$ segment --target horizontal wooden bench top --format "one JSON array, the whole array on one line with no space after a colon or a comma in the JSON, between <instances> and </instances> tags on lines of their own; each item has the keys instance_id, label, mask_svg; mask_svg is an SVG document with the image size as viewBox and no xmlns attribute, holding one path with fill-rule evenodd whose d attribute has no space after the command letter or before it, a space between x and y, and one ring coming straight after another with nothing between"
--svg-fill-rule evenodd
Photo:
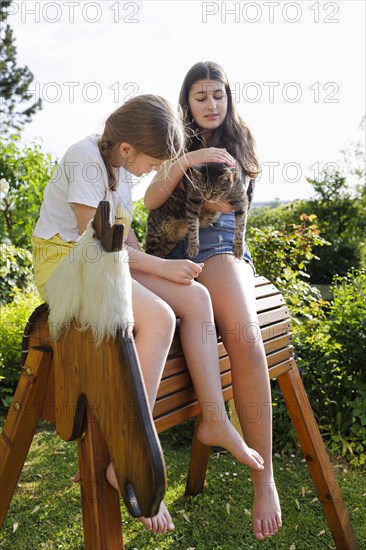
<instances>
[{"instance_id":1,"label":"horizontal wooden bench top","mask_svg":"<svg viewBox=\"0 0 366 550\"><path fill-rule=\"evenodd\" d=\"M293 355L290 314L282 296L275 286L264 277L256 276L255 281L256 308L258 313L259 329L264 343L270 378L275 377L291 368ZM199 414L200 409L185 360L179 337L179 321L178 319L176 333L170 349L162 377L153 414L157 430L163 431L186 420ZM52 347L48 330L48 311L47 304L42 304L35 311L28 321L23 340L23 365L30 347L39 346ZM219 335L218 342L218 348L220 360L221 381L225 400L232 399L230 360Z\"/></svg>"}]
</instances>

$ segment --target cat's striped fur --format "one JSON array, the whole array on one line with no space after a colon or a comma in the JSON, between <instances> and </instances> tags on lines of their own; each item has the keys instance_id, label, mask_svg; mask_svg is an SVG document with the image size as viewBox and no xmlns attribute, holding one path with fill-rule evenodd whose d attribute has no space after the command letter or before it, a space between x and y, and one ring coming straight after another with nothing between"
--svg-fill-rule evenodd
<instances>
[{"instance_id":1,"label":"cat's striped fur","mask_svg":"<svg viewBox=\"0 0 366 550\"><path fill-rule=\"evenodd\" d=\"M203 207L205 201L215 202L220 201L226 201L231 205L235 215L235 229L233 245L233 252L236 257L241 258L244 250L244 240L247 216L252 194L254 181L243 175L242 169L238 166L232 167L219 163L207 163L190 169L167 201L157 209L150 211L148 216L146 242L146 252L163 258L174 248L177 243L188 235L188 246L187 253L190 258L196 257L199 251L199 228L207 227L217 219L221 213Z\"/></svg>"}]
</instances>

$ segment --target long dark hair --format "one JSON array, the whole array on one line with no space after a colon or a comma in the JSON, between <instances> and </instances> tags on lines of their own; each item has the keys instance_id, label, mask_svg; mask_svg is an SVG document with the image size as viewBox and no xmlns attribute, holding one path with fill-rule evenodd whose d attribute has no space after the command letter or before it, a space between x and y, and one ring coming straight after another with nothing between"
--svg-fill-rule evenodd
<instances>
[{"instance_id":1,"label":"long dark hair","mask_svg":"<svg viewBox=\"0 0 366 550\"><path fill-rule=\"evenodd\" d=\"M133 146L136 151L164 161L179 156L183 150L185 138L181 115L174 110L168 101L161 97L149 94L144 94L130 99L110 115L106 121L103 133L99 141L99 148L107 170L110 189L115 190L117 181L116 172L112 165L111 154L112 150L122 142L126 142Z\"/></svg>"},{"instance_id":2,"label":"long dark hair","mask_svg":"<svg viewBox=\"0 0 366 550\"><path fill-rule=\"evenodd\" d=\"M182 108L188 141L187 146L189 152L203 147L202 139L197 131L197 126L193 118L189 105L189 92L194 83L200 80L213 80L222 83L225 87L227 98L227 114L223 123L217 128L211 131L204 146L207 147L221 147L226 149L241 165L246 174L251 178L256 178L260 171L260 165L255 152L255 145L253 136L244 121L239 115L232 97L230 86L226 75L223 69L217 64L213 62L208 61L197 63L188 71L182 85L179 98L179 103Z\"/></svg>"}]
</instances>

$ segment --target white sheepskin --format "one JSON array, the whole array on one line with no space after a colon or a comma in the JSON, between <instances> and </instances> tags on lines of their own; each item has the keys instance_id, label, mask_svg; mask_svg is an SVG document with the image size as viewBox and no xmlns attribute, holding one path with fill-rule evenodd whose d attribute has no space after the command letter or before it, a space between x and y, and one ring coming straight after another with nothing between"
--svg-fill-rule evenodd
<instances>
[{"instance_id":1,"label":"white sheepskin","mask_svg":"<svg viewBox=\"0 0 366 550\"><path fill-rule=\"evenodd\" d=\"M69 253L60 263L54 271L46 284L46 300L49 306L49 325L51 338L57 340L65 330L69 328L71 322L76 321L82 331L91 330L97 346L101 343L104 337L115 338L118 328L131 337L134 324L132 305L132 285L128 262L128 255L125 247L119 252L107 253L102 247L99 241L93 238L93 229L90 222L84 234Z\"/></svg>"}]
</instances>

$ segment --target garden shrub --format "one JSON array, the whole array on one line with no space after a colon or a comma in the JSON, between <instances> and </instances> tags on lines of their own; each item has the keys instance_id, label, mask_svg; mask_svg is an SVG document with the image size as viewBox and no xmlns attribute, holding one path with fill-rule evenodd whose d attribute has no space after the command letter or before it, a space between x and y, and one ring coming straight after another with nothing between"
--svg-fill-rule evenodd
<instances>
[{"instance_id":1,"label":"garden shrub","mask_svg":"<svg viewBox=\"0 0 366 550\"><path fill-rule=\"evenodd\" d=\"M6 407L8 406L20 375L21 369L20 365L22 340L24 329L29 317L33 311L42 301L38 293L30 292L26 294L22 293L19 289L14 289L14 300L1 308L0 337L1 346L0 351L0 378L1 382L0 397L0 406Z\"/></svg>"},{"instance_id":2,"label":"garden shrub","mask_svg":"<svg viewBox=\"0 0 366 550\"><path fill-rule=\"evenodd\" d=\"M318 318L308 319L295 329L295 345L299 355L298 363L303 373L303 380L306 387L322 433L325 437L331 451L336 454L348 457L353 465L366 465L366 372L364 367L366 352L366 272L353 270L343 277L335 277L331 289L334 297L326 313L325 319Z\"/></svg>"},{"instance_id":3,"label":"garden shrub","mask_svg":"<svg viewBox=\"0 0 366 550\"><path fill-rule=\"evenodd\" d=\"M247 235L247 240L258 274L266 277L277 286L283 295L291 314L293 325L293 330L300 324L302 319L321 319L325 316L323 309L326 304L317 289L309 284L306 280L308 276L306 271L309 264L315 257L313 250L315 245L324 246L328 243L321 237L316 221L316 216L302 214L298 223L290 223L283 219L280 230L270 225L264 228L249 227ZM274 448L278 452L287 452L292 451L296 448L297 440L284 400L278 385L273 382L272 387Z\"/></svg>"},{"instance_id":4,"label":"garden shrub","mask_svg":"<svg viewBox=\"0 0 366 550\"><path fill-rule=\"evenodd\" d=\"M1 290L0 305L11 302L14 295L15 289L19 289L26 293L36 291L33 275L32 256L28 250L15 247L11 244L1 243L0 284Z\"/></svg>"},{"instance_id":5,"label":"garden shrub","mask_svg":"<svg viewBox=\"0 0 366 550\"><path fill-rule=\"evenodd\" d=\"M323 246L330 245L320 234L315 215L308 215L303 213L300 217L300 223L293 223L283 224L282 229L277 229L272 226L262 229L252 227L248 229L247 240L257 272L261 275L266 277L277 286L284 296L286 303L289 307L293 316L314 316L324 304L318 290L306 281L309 277L307 270L310 263L316 256L313 251L315 246Z\"/></svg>"},{"instance_id":6,"label":"garden shrub","mask_svg":"<svg viewBox=\"0 0 366 550\"><path fill-rule=\"evenodd\" d=\"M352 268L365 268L366 202L366 189L365 184L356 186L353 190L349 190L346 178L337 171L330 172L324 171L317 180L308 179L315 192L314 197L309 200L298 200L286 205L279 205L275 208L265 207L251 210L248 220L248 229L255 228L262 230L266 230L271 227L281 230L287 227L292 223L296 223L301 214L317 215L317 224L323 238L332 245L327 247L315 243L313 248L314 258L306 268L311 282L319 284L330 284L335 275L344 275ZM316 261L317 256L320 261Z\"/></svg>"},{"instance_id":7,"label":"garden shrub","mask_svg":"<svg viewBox=\"0 0 366 550\"><path fill-rule=\"evenodd\" d=\"M145 237L148 211L144 205L143 199L139 199L133 203L133 216L132 227L143 250L145 249Z\"/></svg>"},{"instance_id":8,"label":"garden shrub","mask_svg":"<svg viewBox=\"0 0 366 550\"><path fill-rule=\"evenodd\" d=\"M13 245L31 250L31 236L38 217L43 198L44 190L55 167L50 155L42 152L40 145L25 146L21 144L19 136L11 136L11 141L0 139L0 186L1 190L0 213L0 242L10 241Z\"/></svg>"}]
</instances>

